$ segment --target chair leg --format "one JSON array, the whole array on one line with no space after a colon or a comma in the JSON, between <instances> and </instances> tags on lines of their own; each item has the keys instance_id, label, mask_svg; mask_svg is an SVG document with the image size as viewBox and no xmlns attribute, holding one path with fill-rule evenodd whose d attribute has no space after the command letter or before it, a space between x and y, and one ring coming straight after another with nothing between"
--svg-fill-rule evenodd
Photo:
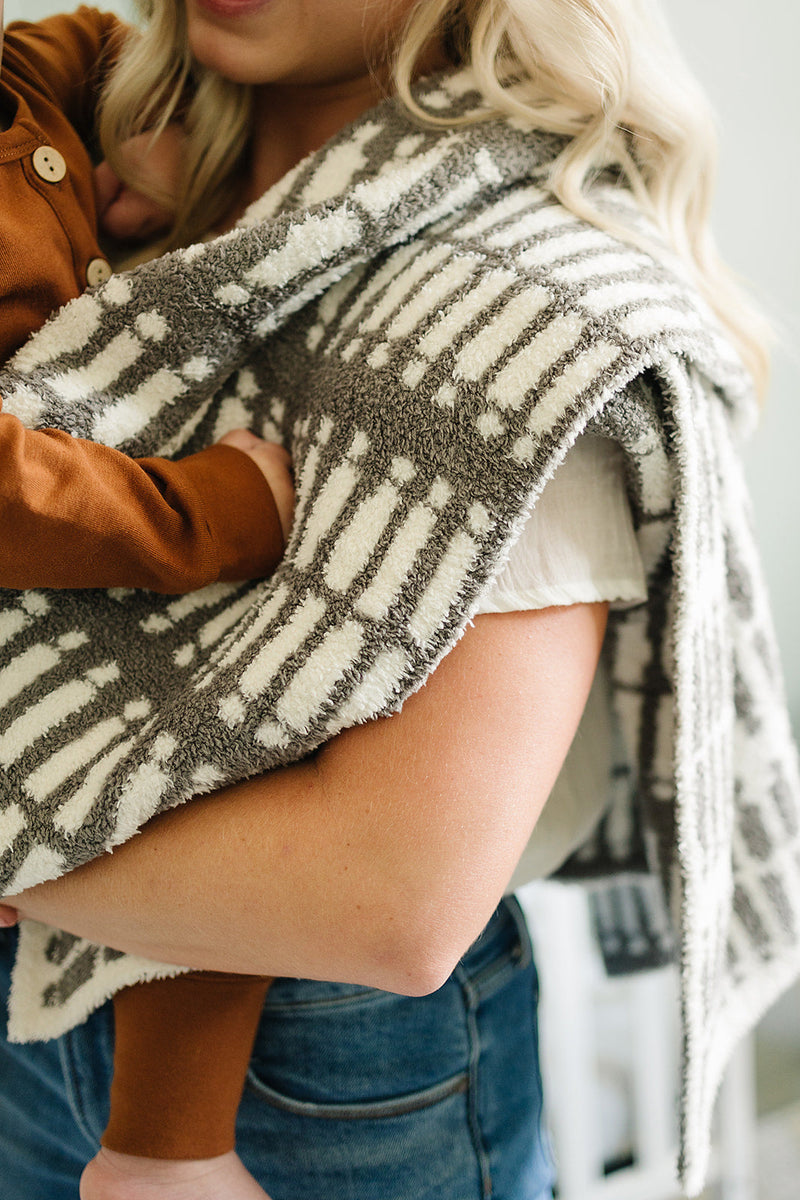
<instances>
[{"instance_id":1,"label":"chair leg","mask_svg":"<svg viewBox=\"0 0 800 1200\"><path fill-rule=\"evenodd\" d=\"M602 1177L603 1165L598 1125L598 1097L594 1066L596 1055L593 1003L594 990L592 940L585 897L580 888L550 885L529 895L526 909L532 925L536 950L542 965L542 988L540 1008L542 1067L550 1087L544 1091L556 1159L560 1200L586 1200Z\"/></svg>"},{"instance_id":2,"label":"chair leg","mask_svg":"<svg viewBox=\"0 0 800 1200\"><path fill-rule=\"evenodd\" d=\"M754 1039L752 1035L745 1038L737 1049L728 1066L719 1094L717 1111L719 1158L719 1183L721 1200L757 1200L757 1175L755 1082Z\"/></svg>"},{"instance_id":3,"label":"chair leg","mask_svg":"<svg viewBox=\"0 0 800 1200\"><path fill-rule=\"evenodd\" d=\"M633 1105L637 1161L643 1169L657 1168L674 1158L677 1129L676 1104L677 1079L674 983L672 972L666 968L631 977L627 982L633 1039L632 1076Z\"/></svg>"}]
</instances>

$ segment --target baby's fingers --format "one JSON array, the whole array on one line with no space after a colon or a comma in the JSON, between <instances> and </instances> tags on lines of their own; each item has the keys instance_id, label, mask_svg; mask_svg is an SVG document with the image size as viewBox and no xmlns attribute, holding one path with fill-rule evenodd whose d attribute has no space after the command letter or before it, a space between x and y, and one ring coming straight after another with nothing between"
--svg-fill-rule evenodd
<instances>
[{"instance_id":1,"label":"baby's fingers","mask_svg":"<svg viewBox=\"0 0 800 1200\"><path fill-rule=\"evenodd\" d=\"M0 905L0 927L10 927L16 925L19 919L17 910L12 907L5 905Z\"/></svg>"},{"instance_id":2,"label":"baby's fingers","mask_svg":"<svg viewBox=\"0 0 800 1200\"><path fill-rule=\"evenodd\" d=\"M248 455L261 472L271 490L277 509L285 542L288 538L292 522L294 506L294 486L291 471L291 457L285 449L276 443L267 442L246 430L238 428L221 437L220 442L240 450Z\"/></svg>"}]
</instances>

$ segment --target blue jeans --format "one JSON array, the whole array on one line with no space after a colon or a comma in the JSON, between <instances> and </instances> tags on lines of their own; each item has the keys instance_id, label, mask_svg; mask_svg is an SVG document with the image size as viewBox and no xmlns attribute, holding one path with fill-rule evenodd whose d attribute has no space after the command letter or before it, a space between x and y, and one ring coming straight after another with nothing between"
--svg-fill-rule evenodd
<instances>
[{"instance_id":1,"label":"blue jeans","mask_svg":"<svg viewBox=\"0 0 800 1200\"><path fill-rule=\"evenodd\" d=\"M527 931L516 900L503 901L486 929L442 988L427 998L408 998L356 986L278 979L268 993L238 1119L237 1148L245 1164L275 1200L505 1200L550 1200L553 1175L547 1137L543 1131L536 1014L538 984ZM113 1050L113 1011L107 1004L78 1029L56 1041L19 1046L0 1041L0 1176L3 1200L77 1200L79 1172L96 1150L106 1119ZM13 932L0 934L0 988L6 993L15 939Z\"/></svg>"}]
</instances>

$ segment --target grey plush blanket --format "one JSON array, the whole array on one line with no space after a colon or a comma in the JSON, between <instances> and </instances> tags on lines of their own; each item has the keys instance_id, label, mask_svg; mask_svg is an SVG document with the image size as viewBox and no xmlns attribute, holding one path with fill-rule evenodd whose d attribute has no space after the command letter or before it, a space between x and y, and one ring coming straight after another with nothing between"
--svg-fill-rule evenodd
<instances>
[{"instance_id":1,"label":"grey plush blanket","mask_svg":"<svg viewBox=\"0 0 800 1200\"><path fill-rule=\"evenodd\" d=\"M141 454L181 454L242 423L289 445L296 467L298 508L286 559L270 581L216 587L177 600L132 592L0 593L0 861L4 894L58 875L130 837L153 814L217 786L300 758L347 726L398 709L456 641L548 479L586 426L619 441L627 458L631 500L649 583L649 604L614 616L606 648L626 762L615 774L616 806L571 869L618 871L649 859L666 881L679 935L684 1037L682 1172L690 1191L703 1180L713 1094L732 1044L800 970L800 785L733 432L752 418L752 398L735 354L667 251L644 253L572 217L547 192L547 171L561 144L496 119L455 131L425 131L389 102L335 138L254 206L240 230L118 277L67 307L24 348L0 379L5 406L32 425L52 425ZM28 923L23 931L12 1002L13 1037L55 1036L125 983L167 970ZM421 94L432 111L457 113L478 103L468 75L426 83ZM602 202L634 227L646 228L623 187L611 179L597 186Z\"/></svg>"}]
</instances>

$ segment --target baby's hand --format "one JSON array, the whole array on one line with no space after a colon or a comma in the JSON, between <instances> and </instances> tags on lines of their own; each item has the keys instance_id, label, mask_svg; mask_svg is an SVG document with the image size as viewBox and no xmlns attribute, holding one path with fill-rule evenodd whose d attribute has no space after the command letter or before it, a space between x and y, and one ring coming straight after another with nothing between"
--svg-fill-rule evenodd
<instances>
[{"instance_id":1,"label":"baby's hand","mask_svg":"<svg viewBox=\"0 0 800 1200\"><path fill-rule=\"evenodd\" d=\"M121 241L145 241L166 230L171 225L179 192L185 134L178 124L169 124L155 142L150 134L143 134L130 139L119 149L126 166L128 175L136 181L137 187L124 183L107 162L101 162L95 170L94 182L99 224L104 234Z\"/></svg>"},{"instance_id":2,"label":"baby's hand","mask_svg":"<svg viewBox=\"0 0 800 1200\"><path fill-rule=\"evenodd\" d=\"M285 449L277 443L266 442L245 429L237 429L226 434L220 439L220 443L232 446L246 453L261 471L269 486L276 504L285 542L287 541L292 522L294 507L294 485L291 470L291 458Z\"/></svg>"}]
</instances>

